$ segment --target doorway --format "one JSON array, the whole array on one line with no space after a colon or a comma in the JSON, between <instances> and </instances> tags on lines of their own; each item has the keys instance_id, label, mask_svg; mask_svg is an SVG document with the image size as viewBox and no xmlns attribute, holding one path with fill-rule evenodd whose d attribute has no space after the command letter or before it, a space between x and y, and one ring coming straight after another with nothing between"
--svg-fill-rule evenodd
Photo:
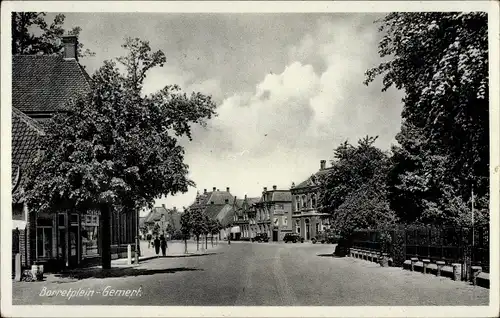
<instances>
[{"instance_id":1,"label":"doorway","mask_svg":"<svg viewBox=\"0 0 500 318\"><path fill-rule=\"evenodd\" d=\"M305 222L306 227L305 240L310 240L310 224L309 219L306 219Z\"/></svg>"},{"instance_id":2,"label":"doorway","mask_svg":"<svg viewBox=\"0 0 500 318\"><path fill-rule=\"evenodd\" d=\"M278 240L278 230L273 230L272 241L277 242Z\"/></svg>"}]
</instances>

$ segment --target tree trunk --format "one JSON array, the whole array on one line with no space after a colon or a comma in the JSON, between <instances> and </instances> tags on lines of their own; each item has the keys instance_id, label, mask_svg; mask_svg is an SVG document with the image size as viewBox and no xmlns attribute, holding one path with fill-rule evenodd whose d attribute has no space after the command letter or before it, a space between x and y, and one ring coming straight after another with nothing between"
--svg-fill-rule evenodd
<instances>
[{"instance_id":1,"label":"tree trunk","mask_svg":"<svg viewBox=\"0 0 500 318\"><path fill-rule=\"evenodd\" d=\"M110 238L111 232L110 223L111 205L107 204L101 204L100 209L101 214L100 216L101 250L101 265L103 269L111 269L111 236Z\"/></svg>"},{"instance_id":2,"label":"tree trunk","mask_svg":"<svg viewBox=\"0 0 500 318\"><path fill-rule=\"evenodd\" d=\"M206 233L205 236L205 249L208 249L208 238Z\"/></svg>"},{"instance_id":3,"label":"tree trunk","mask_svg":"<svg viewBox=\"0 0 500 318\"><path fill-rule=\"evenodd\" d=\"M197 251L199 251L199 235L196 236L197 242Z\"/></svg>"},{"instance_id":4,"label":"tree trunk","mask_svg":"<svg viewBox=\"0 0 500 318\"><path fill-rule=\"evenodd\" d=\"M211 244L213 248L214 245L213 238L213 234L212 233L211 240Z\"/></svg>"},{"instance_id":5,"label":"tree trunk","mask_svg":"<svg viewBox=\"0 0 500 318\"><path fill-rule=\"evenodd\" d=\"M185 243L185 254L189 253L188 252L187 243L187 239L186 237L184 241Z\"/></svg>"}]
</instances>

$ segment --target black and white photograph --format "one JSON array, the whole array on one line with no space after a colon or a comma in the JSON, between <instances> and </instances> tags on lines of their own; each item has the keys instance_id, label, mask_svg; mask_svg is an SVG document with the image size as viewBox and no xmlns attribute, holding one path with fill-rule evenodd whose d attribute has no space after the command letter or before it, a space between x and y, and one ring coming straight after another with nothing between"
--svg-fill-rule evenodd
<instances>
[{"instance_id":1,"label":"black and white photograph","mask_svg":"<svg viewBox=\"0 0 500 318\"><path fill-rule=\"evenodd\" d=\"M228 317L373 316L457 316L494 317L498 315L499 111L498 3L493 1L379 2L197 2L27 2L9 1L2 3L2 262L2 316L224 316Z\"/></svg>"}]
</instances>

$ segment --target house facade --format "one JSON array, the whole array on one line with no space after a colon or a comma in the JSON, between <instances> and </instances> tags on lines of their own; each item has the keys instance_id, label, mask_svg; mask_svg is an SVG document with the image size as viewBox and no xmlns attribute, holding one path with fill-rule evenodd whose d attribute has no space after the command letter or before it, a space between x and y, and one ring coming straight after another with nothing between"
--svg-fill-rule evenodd
<instances>
[{"instance_id":1,"label":"house facade","mask_svg":"<svg viewBox=\"0 0 500 318\"><path fill-rule=\"evenodd\" d=\"M78 212L70 210L45 214L29 210L24 201L23 192L26 174L34 157L39 154L38 139L43 133L45 123L53 117L55 113L62 113L70 111L71 101L88 92L91 88L90 78L78 61L77 50L78 41L76 36L63 36L64 50L62 55L13 55L12 60L12 181L13 188L12 201L13 258L16 253L20 254L22 267L30 267L35 261L44 263L47 271L64 267L74 267L87 262L93 262L100 257L100 237L110 234L112 245L112 259L126 255L128 244L134 243L137 231L138 215L120 213L118 210L111 217L111 228L102 229L99 211Z\"/></svg>"},{"instance_id":2,"label":"house facade","mask_svg":"<svg viewBox=\"0 0 500 318\"><path fill-rule=\"evenodd\" d=\"M239 227L240 231L238 236L234 239L240 239L249 240L253 238L257 234L254 230L252 222L255 218L255 209L253 209L254 204L260 201L260 197L248 197L245 195L244 199L238 202L237 198L235 202L237 202L235 211L234 216L234 225Z\"/></svg>"},{"instance_id":3,"label":"house facade","mask_svg":"<svg viewBox=\"0 0 500 318\"><path fill-rule=\"evenodd\" d=\"M164 203L161 207L154 207L142 221L142 226L147 230L141 235L147 238L148 234L152 236L157 235L163 235L167 236L169 234L168 231L171 227L174 230L180 230L181 227L180 222L180 214L175 207L172 209L167 209Z\"/></svg>"},{"instance_id":4,"label":"house facade","mask_svg":"<svg viewBox=\"0 0 500 318\"><path fill-rule=\"evenodd\" d=\"M272 190L268 190L267 187L264 187L261 199L255 205L255 218L250 220L257 233L267 233L271 241L282 241L285 234L288 233L292 233L292 211L291 207L292 203L291 192L290 190L279 190L276 185L273 185Z\"/></svg>"},{"instance_id":5,"label":"house facade","mask_svg":"<svg viewBox=\"0 0 500 318\"><path fill-rule=\"evenodd\" d=\"M320 213L318 210L318 186L317 181L318 177L329 173L329 168L326 168L326 160L320 160L320 170L310 177L296 186L293 183L290 190L291 194L292 221L293 223L292 228L294 233L298 234L306 240L311 240L319 232L330 226L330 215L326 213Z\"/></svg>"}]
</instances>

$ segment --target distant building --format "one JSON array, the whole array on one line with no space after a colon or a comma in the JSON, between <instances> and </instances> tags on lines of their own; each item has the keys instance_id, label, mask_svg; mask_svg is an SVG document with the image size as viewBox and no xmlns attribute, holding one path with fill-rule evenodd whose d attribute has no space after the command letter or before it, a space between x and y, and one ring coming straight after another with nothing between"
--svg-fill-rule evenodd
<instances>
[{"instance_id":1,"label":"distant building","mask_svg":"<svg viewBox=\"0 0 500 318\"><path fill-rule=\"evenodd\" d=\"M235 233L235 240L242 239L248 240L252 238L257 234L256 231L252 231L250 219L255 216L252 210L252 206L256 203L259 202L261 198L259 197L250 198L245 195L244 199L237 199L236 201L234 214L233 218L234 222L234 225L238 227L239 232Z\"/></svg>"},{"instance_id":2,"label":"distant building","mask_svg":"<svg viewBox=\"0 0 500 318\"><path fill-rule=\"evenodd\" d=\"M165 235L169 234L167 231L170 226L174 230L180 230L181 226L180 221L181 214L175 207L172 209L167 209L163 203L161 207L154 207L147 215L142 222L141 233L144 239L148 234L152 235L156 234L161 235ZM155 234L155 227L159 231Z\"/></svg>"},{"instance_id":3,"label":"distant building","mask_svg":"<svg viewBox=\"0 0 500 318\"><path fill-rule=\"evenodd\" d=\"M195 200L187 209L201 209L202 213L206 215L211 219L220 221L226 228L225 230L221 231L219 235L221 239L226 237L234 230L229 220L232 216L233 208L235 204L236 198L231 195L229 186L225 191L221 191L214 187L213 187L211 192L204 189L203 193L197 193Z\"/></svg>"},{"instance_id":4,"label":"distant building","mask_svg":"<svg viewBox=\"0 0 500 318\"><path fill-rule=\"evenodd\" d=\"M296 186L292 184L291 190L292 202L293 231L298 234L306 240L310 240L320 231L322 231L330 226L330 215L325 213L318 212L318 189L317 178L328 173L331 168L326 168L326 161L321 159L319 171L314 174L310 177Z\"/></svg>"},{"instance_id":5,"label":"distant building","mask_svg":"<svg viewBox=\"0 0 500 318\"><path fill-rule=\"evenodd\" d=\"M290 190L279 190L275 184L271 190L268 190L266 186L264 188L261 199L253 204L254 208L250 210L256 212L251 214L250 222L254 225L250 226L258 233L267 233L272 241L281 241L286 233L292 233L292 211L291 207L292 201Z\"/></svg>"}]
</instances>

